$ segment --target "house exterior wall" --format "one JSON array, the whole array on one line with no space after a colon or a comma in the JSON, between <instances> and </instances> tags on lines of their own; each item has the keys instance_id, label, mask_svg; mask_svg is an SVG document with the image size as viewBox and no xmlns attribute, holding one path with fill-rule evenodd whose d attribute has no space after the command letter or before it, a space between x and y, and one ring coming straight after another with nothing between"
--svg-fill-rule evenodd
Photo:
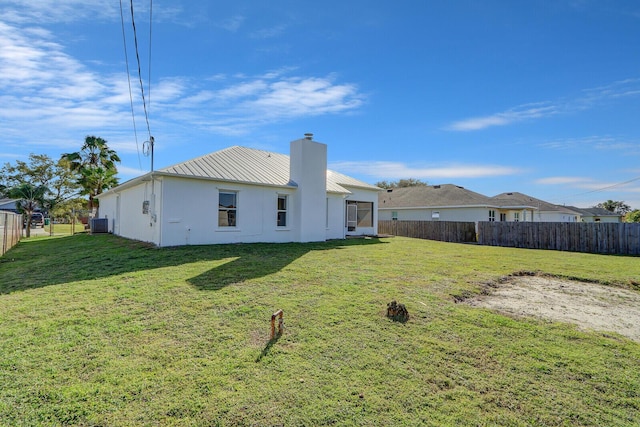
<instances>
[{"instance_id":1,"label":"house exterior wall","mask_svg":"<svg viewBox=\"0 0 640 427\"><path fill-rule=\"evenodd\" d=\"M389 208L379 209L379 220L391 220L393 212L397 212L397 220L408 220L431 221L433 220L446 221L469 222L488 221L490 208L482 207L471 207L449 208L445 207L443 208L425 208L419 209L413 208L409 209L395 208Z\"/></svg>"},{"instance_id":2,"label":"house exterior wall","mask_svg":"<svg viewBox=\"0 0 640 427\"><path fill-rule=\"evenodd\" d=\"M580 218L578 214L569 212L555 211L540 211L534 213L534 222L579 222Z\"/></svg>"},{"instance_id":3,"label":"house exterior wall","mask_svg":"<svg viewBox=\"0 0 640 427\"><path fill-rule=\"evenodd\" d=\"M345 198L343 194L328 194L326 200L327 205L326 210L326 239L341 239L345 238Z\"/></svg>"},{"instance_id":4,"label":"house exterior wall","mask_svg":"<svg viewBox=\"0 0 640 427\"><path fill-rule=\"evenodd\" d=\"M112 233L136 240L159 244L159 228L158 221L154 221L154 208L153 201L157 202L161 193L161 183L157 181L153 184L149 181L117 192L113 192L100 197L100 217L108 219L108 230ZM149 201L148 213L143 213L143 201ZM155 191L155 198L152 197L152 186Z\"/></svg>"},{"instance_id":5,"label":"house exterior wall","mask_svg":"<svg viewBox=\"0 0 640 427\"><path fill-rule=\"evenodd\" d=\"M204 244L267 242L288 242L297 241L297 231L298 223L292 208L298 195L296 189L267 187L218 181L210 181L172 177L165 177L163 186L162 223L162 233L161 246L195 245ZM218 226L218 199L221 192L235 192L237 197L236 226ZM277 224L277 203L279 194L287 196L287 225L280 228Z\"/></svg>"},{"instance_id":6,"label":"house exterior wall","mask_svg":"<svg viewBox=\"0 0 640 427\"><path fill-rule=\"evenodd\" d=\"M621 222L621 217L615 216L583 216L581 220L583 222L591 222L612 223L617 223Z\"/></svg>"}]
</instances>

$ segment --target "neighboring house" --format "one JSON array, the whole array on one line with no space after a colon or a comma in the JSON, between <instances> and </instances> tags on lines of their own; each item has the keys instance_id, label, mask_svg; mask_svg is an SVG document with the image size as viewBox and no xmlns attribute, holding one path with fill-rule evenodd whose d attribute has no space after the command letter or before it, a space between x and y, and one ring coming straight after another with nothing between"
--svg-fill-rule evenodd
<instances>
[{"instance_id":1,"label":"neighboring house","mask_svg":"<svg viewBox=\"0 0 640 427\"><path fill-rule=\"evenodd\" d=\"M519 192L509 192L489 197L452 184L420 186L390 189L379 194L379 220L463 221L476 222L482 221L541 222L621 222L623 216L600 208L578 208L571 206L555 205Z\"/></svg>"},{"instance_id":2,"label":"neighboring house","mask_svg":"<svg viewBox=\"0 0 640 427\"><path fill-rule=\"evenodd\" d=\"M342 174L327 169L327 145L312 140L312 134L306 134L304 138L290 142L290 156L249 148L235 146L149 173L126 182L100 195L100 216L108 219L108 230L116 235L164 246L248 242L305 242L344 238L350 235L377 235L377 208L379 188Z\"/></svg>"},{"instance_id":3,"label":"neighboring house","mask_svg":"<svg viewBox=\"0 0 640 427\"><path fill-rule=\"evenodd\" d=\"M533 221L536 222L578 222L580 219L580 214L574 210L567 207L553 204L547 202L518 192L507 192L491 197L492 201L504 209L510 206L521 206L526 205L534 209L530 212L534 212ZM508 218L505 220L509 221L512 220ZM531 219L526 220L531 222Z\"/></svg>"},{"instance_id":4,"label":"neighboring house","mask_svg":"<svg viewBox=\"0 0 640 427\"><path fill-rule=\"evenodd\" d=\"M0 199L0 211L7 211L11 212L18 213L19 211L16 204L17 204L18 200L6 198L2 199Z\"/></svg>"},{"instance_id":5,"label":"neighboring house","mask_svg":"<svg viewBox=\"0 0 640 427\"><path fill-rule=\"evenodd\" d=\"M623 215L613 212L611 212L603 208L594 207L588 208L579 208L571 206L566 207L577 212L580 216L580 222L604 222L613 223L622 222Z\"/></svg>"},{"instance_id":6,"label":"neighboring house","mask_svg":"<svg viewBox=\"0 0 640 427\"><path fill-rule=\"evenodd\" d=\"M504 206L491 198L456 185L450 184L419 186L390 189L379 194L379 219L384 220L462 221L476 222L481 221L531 221L536 207L525 203L509 203Z\"/></svg>"}]
</instances>

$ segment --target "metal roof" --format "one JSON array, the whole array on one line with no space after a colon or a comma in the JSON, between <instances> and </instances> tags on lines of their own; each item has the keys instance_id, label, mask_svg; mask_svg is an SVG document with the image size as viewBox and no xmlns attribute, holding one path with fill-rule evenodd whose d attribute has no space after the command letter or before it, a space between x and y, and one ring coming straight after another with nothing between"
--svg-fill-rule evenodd
<instances>
[{"instance_id":1,"label":"metal roof","mask_svg":"<svg viewBox=\"0 0 640 427\"><path fill-rule=\"evenodd\" d=\"M158 170L157 172L164 174L184 177L210 179L273 186L284 186L297 187L296 183L290 180L290 157L287 155L239 146L234 146ZM326 186L328 192L348 194L352 192L343 186L362 188L372 190L379 190L379 188L343 174L328 169Z\"/></svg>"}]
</instances>

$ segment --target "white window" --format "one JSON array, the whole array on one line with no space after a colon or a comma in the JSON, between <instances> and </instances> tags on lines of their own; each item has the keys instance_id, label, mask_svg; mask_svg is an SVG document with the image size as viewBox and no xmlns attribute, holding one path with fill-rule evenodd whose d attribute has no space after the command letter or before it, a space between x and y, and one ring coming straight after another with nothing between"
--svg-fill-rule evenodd
<instances>
[{"instance_id":1,"label":"white window","mask_svg":"<svg viewBox=\"0 0 640 427\"><path fill-rule=\"evenodd\" d=\"M440 215L439 211L435 211L433 212L432 213L432 220L437 221L440 219Z\"/></svg>"},{"instance_id":2,"label":"white window","mask_svg":"<svg viewBox=\"0 0 640 427\"><path fill-rule=\"evenodd\" d=\"M392 211L392 216L391 214L392 220L398 220L398 212L396 211Z\"/></svg>"},{"instance_id":3,"label":"white window","mask_svg":"<svg viewBox=\"0 0 640 427\"><path fill-rule=\"evenodd\" d=\"M237 192L233 191L219 191L219 203L218 226L221 227L236 227L237 211Z\"/></svg>"},{"instance_id":4,"label":"white window","mask_svg":"<svg viewBox=\"0 0 640 427\"><path fill-rule=\"evenodd\" d=\"M287 219L288 199L287 195L278 195L277 202L277 227L287 227Z\"/></svg>"},{"instance_id":5,"label":"white window","mask_svg":"<svg viewBox=\"0 0 640 427\"><path fill-rule=\"evenodd\" d=\"M520 214L519 212L515 212L514 215L514 220L515 222L519 222L520 220Z\"/></svg>"},{"instance_id":6,"label":"white window","mask_svg":"<svg viewBox=\"0 0 640 427\"><path fill-rule=\"evenodd\" d=\"M500 220L501 222L505 222L506 220L506 213L500 213Z\"/></svg>"},{"instance_id":7,"label":"white window","mask_svg":"<svg viewBox=\"0 0 640 427\"><path fill-rule=\"evenodd\" d=\"M489 210L489 220L490 222L494 222L495 220L495 210Z\"/></svg>"}]
</instances>

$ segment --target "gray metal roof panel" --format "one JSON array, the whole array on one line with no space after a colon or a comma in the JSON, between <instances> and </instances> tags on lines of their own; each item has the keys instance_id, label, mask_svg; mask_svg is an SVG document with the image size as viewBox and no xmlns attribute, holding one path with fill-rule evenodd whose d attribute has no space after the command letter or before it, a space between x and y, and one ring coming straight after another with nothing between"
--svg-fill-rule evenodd
<instances>
[{"instance_id":1,"label":"gray metal roof panel","mask_svg":"<svg viewBox=\"0 0 640 427\"><path fill-rule=\"evenodd\" d=\"M288 155L261 150L238 146L234 146L158 170L163 173L180 176L257 184L280 186L296 186L296 184L290 181L290 159ZM349 176L327 169L327 192L347 194L351 192L346 187L352 187L373 190L379 190L379 188Z\"/></svg>"}]
</instances>

